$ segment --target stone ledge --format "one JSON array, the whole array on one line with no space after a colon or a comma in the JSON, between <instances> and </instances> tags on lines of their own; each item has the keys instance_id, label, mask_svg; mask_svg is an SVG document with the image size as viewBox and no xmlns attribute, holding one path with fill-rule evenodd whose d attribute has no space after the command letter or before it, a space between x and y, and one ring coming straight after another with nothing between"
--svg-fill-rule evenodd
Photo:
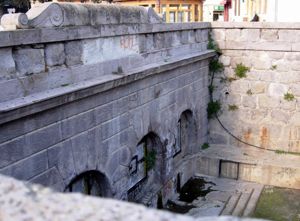
<instances>
[{"instance_id":1,"label":"stone ledge","mask_svg":"<svg viewBox=\"0 0 300 221\"><path fill-rule=\"evenodd\" d=\"M91 220L95 221L99 220L104 221L136 221L140 220L147 221L208 221L212 220L221 221L238 221L242 220L247 221L252 220L254 221L258 219L244 219L233 217L211 217L195 218L184 216L147 208L143 206L125 202L110 199L106 199L86 196L76 193L70 194L56 193L49 189L36 185L27 184L23 182L1 175L0 190L0 199L1 205L0 210L1 216L1 220L9 221L36 220L62 220L66 221L83 220L87 221Z\"/></svg>"},{"instance_id":2,"label":"stone ledge","mask_svg":"<svg viewBox=\"0 0 300 221\"><path fill-rule=\"evenodd\" d=\"M21 45L35 44L39 44L63 41L77 40L93 38L106 37L118 36L125 35L144 34L148 34L160 32L167 32L188 30L207 29L210 27L210 23L180 23L168 24L162 23L164 24L111 24L107 25L87 26L78 26L68 27L54 28L32 29L23 29L12 31L0 31L0 47L7 47Z\"/></svg>"},{"instance_id":3,"label":"stone ledge","mask_svg":"<svg viewBox=\"0 0 300 221\"><path fill-rule=\"evenodd\" d=\"M215 55L215 52L211 51L205 51L203 52L195 53L183 56L178 56L167 61L163 61L147 65L137 69L121 75L105 75L99 78L64 87L62 87L35 94L25 97L16 99L12 101L4 102L0 104L0 124L39 112L51 108L86 97L108 90L115 87L127 84L131 82L145 78L151 75L161 73L185 65L209 58Z\"/></svg>"},{"instance_id":4,"label":"stone ledge","mask_svg":"<svg viewBox=\"0 0 300 221\"><path fill-rule=\"evenodd\" d=\"M300 29L300 23L279 22L211 22L211 28L218 29L290 29L295 30Z\"/></svg>"}]
</instances>

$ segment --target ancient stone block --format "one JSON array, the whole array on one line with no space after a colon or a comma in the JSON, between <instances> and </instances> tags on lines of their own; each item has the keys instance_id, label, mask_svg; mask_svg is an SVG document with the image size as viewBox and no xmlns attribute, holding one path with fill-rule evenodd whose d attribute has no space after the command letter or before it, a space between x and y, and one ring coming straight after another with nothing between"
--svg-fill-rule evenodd
<instances>
[{"instance_id":1,"label":"ancient stone block","mask_svg":"<svg viewBox=\"0 0 300 221\"><path fill-rule=\"evenodd\" d=\"M275 99L265 95L261 95L259 96L258 97L258 103L260 108L274 108L278 107L280 102L279 103L279 99Z\"/></svg>"},{"instance_id":2,"label":"ancient stone block","mask_svg":"<svg viewBox=\"0 0 300 221\"><path fill-rule=\"evenodd\" d=\"M285 93L287 93L288 89L289 89L287 85L275 83L271 83L269 86L268 90L268 94L270 97L277 98L283 98Z\"/></svg>"},{"instance_id":3,"label":"ancient stone block","mask_svg":"<svg viewBox=\"0 0 300 221\"><path fill-rule=\"evenodd\" d=\"M13 52L13 56L16 63L16 67L18 72L21 76L25 75L29 75L39 73L45 71L45 70L44 49L21 48L20 48L19 48L14 51Z\"/></svg>"},{"instance_id":4,"label":"ancient stone block","mask_svg":"<svg viewBox=\"0 0 300 221\"><path fill-rule=\"evenodd\" d=\"M226 29L225 36L226 34L226 41L236 41L240 38L241 30L239 29Z\"/></svg>"},{"instance_id":5,"label":"ancient stone block","mask_svg":"<svg viewBox=\"0 0 300 221\"><path fill-rule=\"evenodd\" d=\"M70 41L65 44L66 62L66 64L67 66L78 65L83 63L82 58L82 51L83 53L82 42L80 41Z\"/></svg>"},{"instance_id":6,"label":"ancient stone block","mask_svg":"<svg viewBox=\"0 0 300 221\"><path fill-rule=\"evenodd\" d=\"M261 39L267 41L274 41L278 40L279 36L278 35L278 30L268 29L262 29L261 32Z\"/></svg>"},{"instance_id":7,"label":"ancient stone block","mask_svg":"<svg viewBox=\"0 0 300 221\"><path fill-rule=\"evenodd\" d=\"M254 109L256 108L256 104L257 100L256 96L243 96L242 99L242 105L245 107Z\"/></svg>"},{"instance_id":8,"label":"ancient stone block","mask_svg":"<svg viewBox=\"0 0 300 221\"><path fill-rule=\"evenodd\" d=\"M74 161L72 151L72 145L70 139L66 141L58 144L48 149L49 168L54 167L58 168L59 173L61 174L62 178L68 182L73 178L74 178L76 173L75 170Z\"/></svg>"},{"instance_id":9,"label":"ancient stone block","mask_svg":"<svg viewBox=\"0 0 300 221\"><path fill-rule=\"evenodd\" d=\"M48 186L57 191L63 192L65 187L65 185L63 182L63 180L58 171L57 168L51 168L43 173L36 176L30 180L30 182L40 184L46 186Z\"/></svg>"},{"instance_id":10,"label":"ancient stone block","mask_svg":"<svg viewBox=\"0 0 300 221\"><path fill-rule=\"evenodd\" d=\"M45 48L45 53L46 65L51 66L61 65L65 63L65 57L64 48L64 44L62 43L58 43L60 44L47 44Z\"/></svg>"},{"instance_id":11,"label":"ancient stone block","mask_svg":"<svg viewBox=\"0 0 300 221\"><path fill-rule=\"evenodd\" d=\"M0 169L0 173L5 175L12 176L18 179L25 180L27 180L47 170L48 168L48 163L47 152L43 151L30 157L2 169Z\"/></svg>"},{"instance_id":12,"label":"ancient stone block","mask_svg":"<svg viewBox=\"0 0 300 221\"><path fill-rule=\"evenodd\" d=\"M12 55L12 49L10 48L1 48L0 51L0 61L3 61L1 62L0 63L0 79L4 79L11 78L11 74L15 72L16 67L15 66L15 62Z\"/></svg>"},{"instance_id":13,"label":"ancient stone block","mask_svg":"<svg viewBox=\"0 0 300 221\"><path fill-rule=\"evenodd\" d=\"M259 53L258 58L256 54L256 56L251 58L253 66L254 69L259 70L266 70L270 69L271 65L271 60L267 53Z\"/></svg>"},{"instance_id":14,"label":"ancient stone block","mask_svg":"<svg viewBox=\"0 0 300 221\"><path fill-rule=\"evenodd\" d=\"M231 57L223 55L222 54L219 58L219 60L225 67L230 66L231 61Z\"/></svg>"},{"instance_id":15,"label":"ancient stone block","mask_svg":"<svg viewBox=\"0 0 300 221\"><path fill-rule=\"evenodd\" d=\"M58 123L54 124L28 134L26 134L25 138L26 142L26 146L31 147L33 153L34 152L44 149L48 147L57 143L62 140L60 125L61 124Z\"/></svg>"},{"instance_id":16,"label":"ancient stone block","mask_svg":"<svg viewBox=\"0 0 300 221\"><path fill-rule=\"evenodd\" d=\"M271 113L271 115L272 119L276 122L282 122L286 124L287 123L288 123L291 116L286 111L274 110Z\"/></svg>"},{"instance_id":17,"label":"ancient stone block","mask_svg":"<svg viewBox=\"0 0 300 221\"><path fill-rule=\"evenodd\" d=\"M66 119L61 122L62 137L65 139L75 135L79 133L87 130L93 126L95 125L94 112L93 110L86 112ZM77 126L80 125L80 127Z\"/></svg>"},{"instance_id":18,"label":"ancient stone block","mask_svg":"<svg viewBox=\"0 0 300 221\"><path fill-rule=\"evenodd\" d=\"M211 31L212 37L215 41L224 41L225 39L225 29L214 29Z\"/></svg>"},{"instance_id":19,"label":"ancient stone block","mask_svg":"<svg viewBox=\"0 0 300 221\"><path fill-rule=\"evenodd\" d=\"M240 41L254 42L259 41L260 37L260 30L258 29L242 29L241 32Z\"/></svg>"},{"instance_id":20,"label":"ancient stone block","mask_svg":"<svg viewBox=\"0 0 300 221\"><path fill-rule=\"evenodd\" d=\"M183 44L187 44L189 41L189 31L181 31L181 43Z\"/></svg>"},{"instance_id":21,"label":"ancient stone block","mask_svg":"<svg viewBox=\"0 0 300 221\"><path fill-rule=\"evenodd\" d=\"M263 82L255 82L250 85L249 93L256 94L261 94L265 92L266 88L266 84Z\"/></svg>"}]
</instances>

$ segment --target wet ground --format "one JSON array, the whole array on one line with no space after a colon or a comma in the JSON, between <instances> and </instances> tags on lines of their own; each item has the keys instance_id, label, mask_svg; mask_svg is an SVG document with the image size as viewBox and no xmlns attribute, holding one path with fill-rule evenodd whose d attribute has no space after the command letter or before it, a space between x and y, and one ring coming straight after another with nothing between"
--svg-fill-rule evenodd
<instances>
[{"instance_id":1,"label":"wet ground","mask_svg":"<svg viewBox=\"0 0 300 221\"><path fill-rule=\"evenodd\" d=\"M169 200L165 209L174 212L189 215L195 217L227 215L240 215L247 214L254 210L259 195L263 186L258 184L234 180L230 179L209 177L209 176L198 175L191 179L181 187L181 189L177 196Z\"/></svg>"}]
</instances>

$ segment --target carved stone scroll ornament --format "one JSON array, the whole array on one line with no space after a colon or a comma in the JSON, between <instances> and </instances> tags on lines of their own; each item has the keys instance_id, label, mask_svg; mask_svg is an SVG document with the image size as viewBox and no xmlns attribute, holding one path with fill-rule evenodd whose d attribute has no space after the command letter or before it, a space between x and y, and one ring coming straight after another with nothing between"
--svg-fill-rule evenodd
<instances>
[{"instance_id":1,"label":"carved stone scroll ornament","mask_svg":"<svg viewBox=\"0 0 300 221\"><path fill-rule=\"evenodd\" d=\"M29 21L29 26L32 28L56 27L63 26L64 20L64 11L60 4L56 3L44 3L32 8L32 9L27 12L27 14Z\"/></svg>"},{"instance_id":2,"label":"carved stone scroll ornament","mask_svg":"<svg viewBox=\"0 0 300 221\"><path fill-rule=\"evenodd\" d=\"M28 28L28 18L26 14L21 13L18 13L14 14L6 14L1 17L1 26L2 26L4 30L12 30L17 29Z\"/></svg>"}]
</instances>

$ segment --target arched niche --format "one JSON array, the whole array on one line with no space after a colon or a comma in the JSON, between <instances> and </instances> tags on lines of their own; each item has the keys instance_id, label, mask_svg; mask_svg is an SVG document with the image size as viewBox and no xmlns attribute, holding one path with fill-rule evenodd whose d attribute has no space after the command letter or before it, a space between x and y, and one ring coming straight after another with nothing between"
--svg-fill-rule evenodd
<instances>
[{"instance_id":1,"label":"arched niche","mask_svg":"<svg viewBox=\"0 0 300 221\"><path fill-rule=\"evenodd\" d=\"M128 196L128 200L133 202L144 203L143 199L149 192L154 191L160 188L163 184L165 179L166 174L166 160L165 162L166 154L166 149L157 134L153 132L150 132L142 138L138 143L135 149L135 152L131 160L129 172L130 176Z\"/></svg>"},{"instance_id":2,"label":"arched niche","mask_svg":"<svg viewBox=\"0 0 300 221\"><path fill-rule=\"evenodd\" d=\"M65 192L77 192L82 193L88 195L104 197L111 197L111 190L109 182L106 176L102 173L96 170L90 170L92 171L87 171L80 174L73 179L71 181L67 186L65 189Z\"/></svg>"},{"instance_id":3,"label":"arched niche","mask_svg":"<svg viewBox=\"0 0 300 221\"><path fill-rule=\"evenodd\" d=\"M174 147L174 157L178 155L184 156L192 153L193 144L195 143L196 135L196 127L192 111L190 110L186 110L181 113L178 123L177 121L176 144Z\"/></svg>"}]
</instances>

